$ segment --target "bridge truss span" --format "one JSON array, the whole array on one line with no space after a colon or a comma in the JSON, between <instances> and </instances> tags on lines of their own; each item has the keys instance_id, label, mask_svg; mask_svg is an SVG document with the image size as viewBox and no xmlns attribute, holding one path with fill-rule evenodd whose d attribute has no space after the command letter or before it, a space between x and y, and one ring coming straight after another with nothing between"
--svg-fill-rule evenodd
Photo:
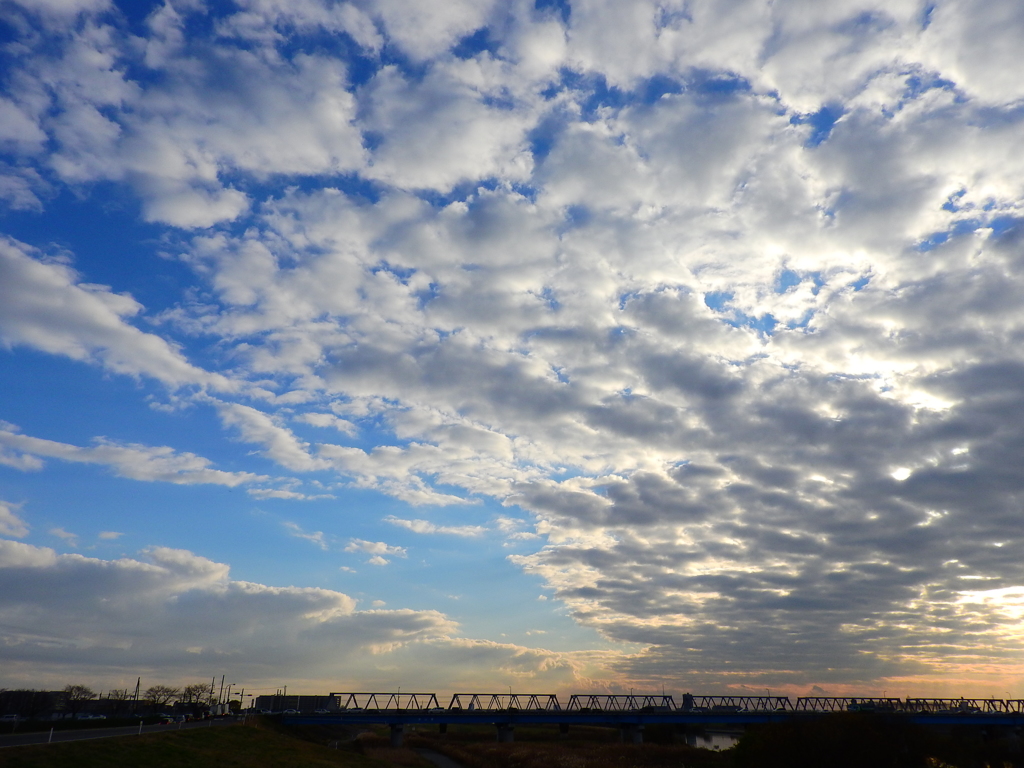
<instances>
[{"instance_id":1,"label":"bridge truss span","mask_svg":"<svg viewBox=\"0 0 1024 768\"><path fill-rule=\"evenodd\" d=\"M448 709L454 711L509 711L513 710L524 711L560 711L561 707L556 695L551 694L457 693L452 695Z\"/></svg>"},{"instance_id":2,"label":"bridge truss span","mask_svg":"<svg viewBox=\"0 0 1024 768\"><path fill-rule=\"evenodd\" d=\"M799 712L816 712L821 713L846 711L857 712L876 712L880 713L909 712L914 710L908 709L906 702L898 698L866 697L803 697L797 699L794 709Z\"/></svg>"},{"instance_id":3,"label":"bridge truss span","mask_svg":"<svg viewBox=\"0 0 1024 768\"><path fill-rule=\"evenodd\" d=\"M793 701L784 696L683 695L678 703L670 694L572 694L564 708L555 694L523 693L453 693L447 706L442 706L436 693L408 692L332 692L327 699L315 697L320 703L303 708L300 697L285 706L311 711L313 707L329 707L332 713L358 715L373 713L420 713L437 716L452 712L458 719L491 713L513 716L532 714L551 718L560 714L586 718L610 715L615 719L631 716L681 717L703 719L721 716L742 718L784 716L788 713L807 716L838 712L853 712L906 715L936 723L939 718L952 718L957 722L977 719L984 716L1024 718L1024 699L966 698L822 697L801 697Z\"/></svg>"},{"instance_id":4,"label":"bridge truss span","mask_svg":"<svg viewBox=\"0 0 1024 768\"><path fill-rule=\"evenodd\" d=\"M1021 714L1024 710L1024 700L976 699L963 699L908 698L905 703L906 711L910 712L944 714L965 714L1000 713Z\"/></svg>"},{"instance_id":5,"label":"bridge truss span","mask_svg":"<svg viewBox=\"0 0 1024 768\"><path fill-rule=\"evenodd\" d=\"M584 694L571 696L566 711L588 712L586 711L611 712L642 711L674 711L676 706L672 696L668 695L639 695Z\"/></svg>"},{"instance_id":6,"label":"bridge truss span","mask_svg":"<svg viewBox=\"0 0 1024 768\"><path fill-rule=\"evenodd\" d=\"M788 697L754 696L709 696L685 694L680 709L684 711L707 712L784 712L793 710L793 705Z\"/></svg>"},{"instance_id":7,"label":"bridge truss span","mask_svg":"<svg viewBox=\"0 0 1024 768\"><path fill-rule=\"evenodd\" d=\"M345 711L434 711L442 709L434 693L366 692L333 692L329 694L335 703L336 710Z\"/></svg>"}]
</instances>

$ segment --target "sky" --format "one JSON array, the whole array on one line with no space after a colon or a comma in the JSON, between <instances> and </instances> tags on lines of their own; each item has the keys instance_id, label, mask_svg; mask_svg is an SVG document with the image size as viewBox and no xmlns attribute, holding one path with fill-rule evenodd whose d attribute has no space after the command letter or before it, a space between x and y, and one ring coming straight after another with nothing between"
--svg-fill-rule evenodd
<instances>
[{"instance_id":1,"label":"sky","mask_svg":"<svg viewBox=\"0 0 1024 768\"><path fill-rule=\"evenodd\" d=\"M0 0L0 687L175 685L220 677L251 692L426 691L748 693L1024 697L1024 6L1016 0L350 0Z\"/></svg>"}]
</instances>

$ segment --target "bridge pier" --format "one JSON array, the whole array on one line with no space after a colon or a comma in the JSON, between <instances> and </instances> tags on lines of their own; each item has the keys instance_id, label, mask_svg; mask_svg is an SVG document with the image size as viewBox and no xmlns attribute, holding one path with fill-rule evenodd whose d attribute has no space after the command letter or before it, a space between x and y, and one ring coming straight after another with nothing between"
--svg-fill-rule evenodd
<instances>
[{"instance_id":1,"label":"bridge pier","mask_svg":"<svg viewBox=\"0 0 1024 768\"><path fill-rule=\"evenodd\" d=\"M620 727L620 742L639 744L643 744L643 735L644 725L625 725Z\"/></svg>"},{"instance_id":2,"label":"bridge pier","mask_svg":"<svg viewBox=\"0 0 1024 768\"><path fill-rule=\"evenodd\" d=\"M401 748L402 746L404 730L404 724L397 723L399 724L391 724L390 729L390 746L393 748Z\"/></svg>"},{"instance_id":3,"label":"bridge pier","mask_svg":"<svg viewBox=\"0 0 1024 768\"><path fill-rule=\"evenodd\" d=\"M514 726L510 724L497 724L497 742L510 743L514 741Z\"/></svg>"}]
</instances>

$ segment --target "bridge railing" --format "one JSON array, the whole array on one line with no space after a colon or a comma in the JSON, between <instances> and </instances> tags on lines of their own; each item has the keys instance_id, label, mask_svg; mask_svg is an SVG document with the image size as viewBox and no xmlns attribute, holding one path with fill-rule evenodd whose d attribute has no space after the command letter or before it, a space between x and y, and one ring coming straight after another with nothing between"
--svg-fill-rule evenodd
<instances>
[{"instance_id":1,"label":"bridge railing","mask_svg":"<svg viewBox=\"0 0 1024 768\"><path fill-rule=\"evenodd\" d=\"M892 712L915 714L1002 714L1024 713L1024 700L977 699L911 698L904 700L897 698L859 697L805 697L798 698L794 707L794 711L819 712L836 712L843 711L887 713Z\"/></svg>"},{"instance_id":2,"label":"bridge railing","mask_svg":"<svg viewBox=\"0 0 1024 768\"><path fill-rule=\"evenodd\" d=\"M709 696L684 694L679 710L683 711L706 712L764 712L791 711L793 707L789 697L753 696L731 696L723 695Z\"/></svg>"},{"instance_id":3,"label":"bridge railing","mask_svg":"<svg viewBox=\"0 0 1024 768\"><path fill-rule=\"evenodd\" d=\"M581 694L570 696L567 707L567 711L641 711L660 710L675 711L676 707L672 695L643 695Z\"/></svg>"},{"instance_id":4,"label":"bridge railing","mask_svg":"<svg viewBox=\"0 0 1024 768\"><path fill-rule=\"evenodd\" d=\"M905 712L905 705L902 699L896 698L864 697L802 697L797 699L794 707L794 711L819 712L858 711L869 712Z\"/></svg>"},{"instance_id":5,"label":"bridge railing","mask_svg":"<svg viewBox=\"0 0 1024 768\"><path fill-rule=\"evenodd\" d=\"M505 711L512 710L535 711L557 711L561 709L556 695L549 694L457 693L453 694L448 706L448 710L460 710Z\"/></svg>"},{"instance_id":6,"label":"bridge railing","mask_svg":"<svg viewBox=\"0 0 1024 768\"><path fill-rule=\"evenodd\" d=\"M906 711L921 713L952 714L993 713L1018 713L1022 712L1020 700L974 699L908 698L906 702Z\"/></svg>"},{"instance_id":7,"label":"bridge railing","mask_svg":"<svg viewBox=\"0 0 1024 768\"><path fill-rule=\"evenodd\" d=\"M434 693L365 692L333 692L329 695L334 699L335 707L340 710L401 711L417 711L433 709L440 709L440 705Z\"/></svg>"}]
</instances>

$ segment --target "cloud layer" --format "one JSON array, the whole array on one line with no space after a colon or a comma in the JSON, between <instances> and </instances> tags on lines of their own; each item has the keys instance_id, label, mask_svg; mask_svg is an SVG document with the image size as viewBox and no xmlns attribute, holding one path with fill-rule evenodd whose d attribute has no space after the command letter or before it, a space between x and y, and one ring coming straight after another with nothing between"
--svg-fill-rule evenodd
<instances>
[{"instance_id":1,"label":"cloud layer","mask_svg":"<svg viewBox=\"0 0 1024 768\"><path fill-rule=\"evenodd\" d=\"M8 49L0 118L5 196L12 208L44 208L49 190L115 184L139 201L142 218L167 229L168 255L192 270L194 285L142 331L140 303L11 238L0 245L0 339L156 381L214 409L229 438L250 445L291 479L277 498L368 488L417 506L472 510L484 498L525 509L541 542L514 562L542 579L577 621L644 653L622 655L615 674L650 682L687 675L725 684L737 673L783 685L969 682L1018 677L1021 520L1024 389L1021 216L1024 185L1019 51L1024 49L1024 10L1011 0L787 2L578 2L539 9L532 3L241 2L219 17L200 4L159 3L140 25L105 4L14 3L7 12L21 43ZM33 470L41 456L108 464L124 476L182 482L250 483L258 473L220 473L195 454L104 443L85 449L3 432L12 466ZM294 659L310 657L313 640L361 617L329 595L282 591L280 601L321 606L295 624ZM431 614L366 614L354 631L374 646L393 620L401 638L433 637L445 623ZM393 516L386 521L415 533L475 537L484 529L468 514L464 525ZM353 537L349 546L380 564L404 549ZM216 577L218 600L263 600ZM179 565L131 565L175 580ZM172 334L203 351L203 365L191 362Z\"/></svg>"}]
</instances>

